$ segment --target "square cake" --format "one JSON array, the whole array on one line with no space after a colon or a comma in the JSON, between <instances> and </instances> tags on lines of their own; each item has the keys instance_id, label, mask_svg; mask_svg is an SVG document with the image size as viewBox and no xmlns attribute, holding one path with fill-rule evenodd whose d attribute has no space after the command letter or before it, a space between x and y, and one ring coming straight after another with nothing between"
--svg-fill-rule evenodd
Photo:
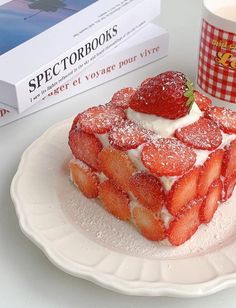
<instances>
[{"instance_id":1,"label":"square cake","mask_svg":"<svg viewBox=\"0 0 236 308\"><path fill-rule=\"evenodd\" d=\"M119 219L131 222L143 236L152 241L164 241L174 246L180 245L187 241L198 229L200 225L210 223L218 207L231 197L236 181L236 113L226 108L213 106L211 100L195 90L190 80L181 72L168 71L144 81L137 89L131 88L124 88L114 94L110 102L103 105L92 107L77 115L74 120L69 135L69 143L73 156L69 164L71 180L86 198L96 198L107 211Z\"/></svg>"}]
</instances>

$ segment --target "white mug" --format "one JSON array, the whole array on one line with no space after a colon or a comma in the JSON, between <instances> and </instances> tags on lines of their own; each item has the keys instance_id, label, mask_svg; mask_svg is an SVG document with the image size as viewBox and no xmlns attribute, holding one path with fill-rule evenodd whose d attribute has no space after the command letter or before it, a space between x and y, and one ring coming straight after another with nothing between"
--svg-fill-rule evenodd
<instances>
[{"instance_id":1,"label":"white mug","mask_svg":"<svg viewBox=\"0 0 236 308\"><path fill-rule=\"evenodd\" d=\"M203 14L201 38L200 44L198 68L196 87L208 96L210 96L215 104L230 108L236 110L236 0L203 0Z\"/></svg>"}]
</instances>

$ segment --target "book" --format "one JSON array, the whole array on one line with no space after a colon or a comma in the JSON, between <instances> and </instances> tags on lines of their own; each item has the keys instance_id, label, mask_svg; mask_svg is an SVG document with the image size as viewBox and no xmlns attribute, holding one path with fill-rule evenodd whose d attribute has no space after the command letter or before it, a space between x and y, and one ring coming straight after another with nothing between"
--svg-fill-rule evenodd
<instances>
[{"instance_id":1,"label":"book","mask_svg":"<svg viewBox=\"0 0 236 308\"><path fill-rule=\"evenodd\" d=\"M132 71L150 63L158 60L166 56L168 52L169 36L168 31L154 24L148 24L137 33L114 49L110 51L107 55L98 60L85 70L69 81L58 87L52 90L48 93L48 97L39 103L22 113L10 112L5 109L0 110L0 126L2 126L45 108L60 102L94 87Z\"/></svg>"},{"instance_id":2,"label":"book","mask_svg":"<svg viewBox=\"0 0 236 308\"><path fill-rule=\"evenodd\" d=\"M47 96L48 92L69 80L111 49L129 37L160 13L160 0L85 0L81 1L73 0L13 0L0 2L0 52L0 104L10 110L22 112L31 107Z\"/></svg>"}]
</instances>

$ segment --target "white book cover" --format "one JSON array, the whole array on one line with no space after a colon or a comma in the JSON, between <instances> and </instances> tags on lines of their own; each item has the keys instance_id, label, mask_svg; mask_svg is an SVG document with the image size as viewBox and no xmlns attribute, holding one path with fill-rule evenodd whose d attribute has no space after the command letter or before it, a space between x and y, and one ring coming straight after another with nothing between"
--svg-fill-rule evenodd
<instances>
[{"instance_id":1,"label":"white book cover","mask_svg":"<svg viewBox=\"0 0 236 308\"><path fill-rule=\"evenodd\" d=\"M18 0L0 1L0 80L0 103L9 108L21 112L32 106L47 96L48 92L55 87L66 82L104 54L111 48L119 44L160 13L160 0L46 0Z\"/></svg>"},{"instance_id":2,"label":"white book cover","mask_svg":"<svg viewBox=\"0 0 236 308\"><path fill-rule=\"evenodd\" d=\"M10 112L6 110L0 110L0 126L2 126L57 103L65 100L73 96L120 76L145 65L167 56L168 51L169 37L168 33L165 29L153 24L148 24L136 34L103 57L89 67L74 78L60 86L53 89L49 92L48 97L39 103L22 113Z\"/></svg>"}]
</instances>

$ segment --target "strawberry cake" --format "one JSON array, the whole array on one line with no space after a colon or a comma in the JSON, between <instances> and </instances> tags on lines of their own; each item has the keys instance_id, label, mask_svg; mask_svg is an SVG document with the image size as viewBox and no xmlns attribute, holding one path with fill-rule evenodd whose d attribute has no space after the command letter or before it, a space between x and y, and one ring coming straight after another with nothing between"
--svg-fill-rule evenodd
<instances>
[{"instance_id":1,"label":"strawberry cake","mask_svg":"<svg viewBox=\"0 0 236 308\"><path fill-rule=\"evenodd\" d=\"M202 224L210 223L218 207L231 197L236 181L236 113L228 109L213 106L211 100L193 89L193 85L183 73L168 71L144 81L137 89L131 88L124 88L114 94L110 102L104 105L92 107L77 115L74 120L69 133L69 144L74 158L69 162L70 176L74 184L83 194L87 198L96 198L103 208L119 219L131 222L144 237L153 241L165 241L174 246L178 246L189 240Z\"/></svg>"}]
</instances>

